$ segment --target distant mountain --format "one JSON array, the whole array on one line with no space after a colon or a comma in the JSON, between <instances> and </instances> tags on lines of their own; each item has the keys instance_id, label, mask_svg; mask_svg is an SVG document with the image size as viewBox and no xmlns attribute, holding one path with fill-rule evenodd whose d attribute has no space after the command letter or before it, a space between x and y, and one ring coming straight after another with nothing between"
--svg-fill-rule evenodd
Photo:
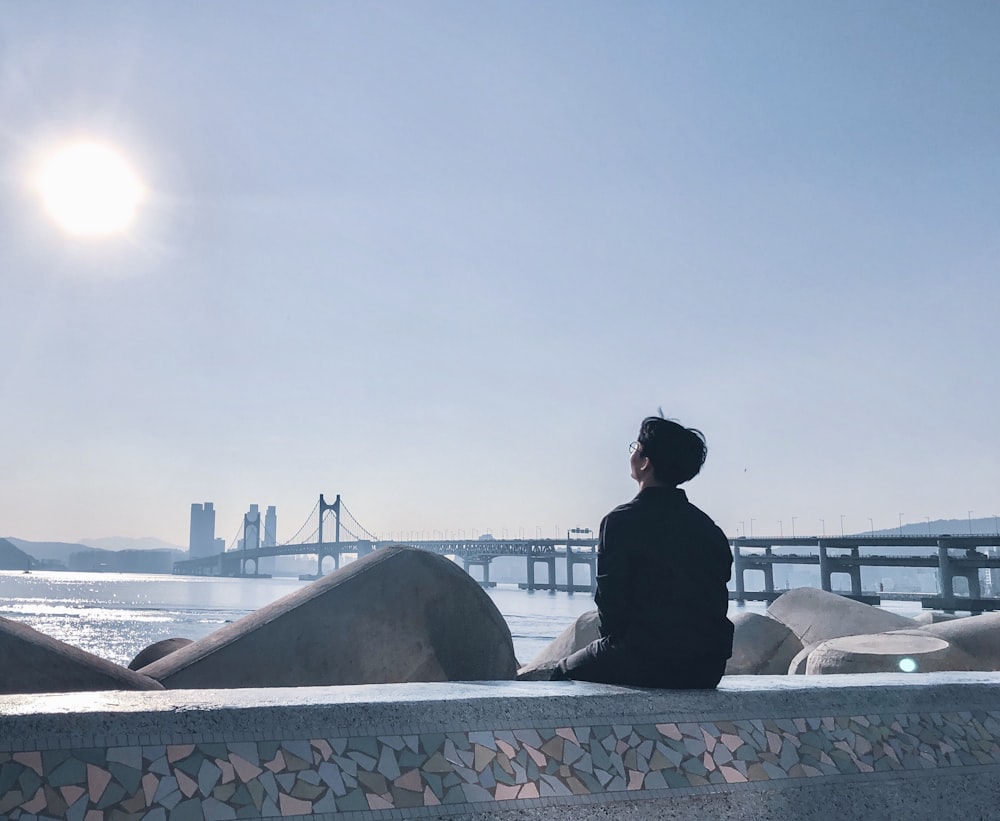
<instances>
[{"instance_id":1,"label":"distant mountain","mask_svg":"<svg viewBox=\"0 0 1000 821\"><path fill-rule=\"evenodd\" d=\"M77 543L51 542L34 542L7 536L7 540L18 548L36 559L44 561L54 561L67 563L71 554L94 549Z\"/></svg>"},{"instance_id":2,"label":"distant mountain","mask_svg":"<svg viewBox=\"0 0 1000 821\"><path fill-rule=\"evenodd\" d=\"M126 572L145 573L171 573L174 562L188 558L187 550L153 538L128 539L118 538L87 540L91 543L36 542L10 537L0 540L0 569L24 569L22 556L29 560L29 567L81 571ZM97 544L111 544L116 546L107 549L100 548Z\"/></svg>"},{"instance_id":3,"label":"distant mountain","mask_svg":"<svg viewBox=\"0 0 1000 821\"><path fill-rule=\"evenodd\" d=\"M69 571L78 571L138 573L171 574L174 562L187 558L187 552L173 549L117 550L104 550L85 547L84 551L73 553L67 562Z\"/></svg>"},{"instance_id":4,"label":"distant mountain","mask_svg":"<svg viewBox=\"0 0 1000 821\"><path fill-rule=\"evenodd\" d=\"M187 551L186 547L176 545L154 537L140 537L136 538L122 537L104 537L100 538L84 539L79 540L79 544L104 550L163 550L161 549Z\"/></svg>"},{"instance_id":5,"label":"distant mountain","mask_svg":"<svg viewBox=\"0 0 1000 821\"><path fill-rule=\"evenodd\" d=\"M0 539L0 570L27 570L31 568L34 563L33 558L15 545L8 539Z\"/></svg>"},{"instance_id":6,"label":"distant mountain","mask_svg":"<svg viewBox=\"0 0 1000 821\"><path fill-rule=\"evenodd\" d=\"M901 529L897 527L873 531L875 536L883 536L904 535L908 536L949 535L955 536L970 535L970 528L972 535L996 535L1000 519L991 516L986 518L971 518L971 524L969 519L945 519L933 520L916 523L904 523ZM871 531L862 531L855 534L860 536L873 535Z\"/></svg>"}]
</instances>

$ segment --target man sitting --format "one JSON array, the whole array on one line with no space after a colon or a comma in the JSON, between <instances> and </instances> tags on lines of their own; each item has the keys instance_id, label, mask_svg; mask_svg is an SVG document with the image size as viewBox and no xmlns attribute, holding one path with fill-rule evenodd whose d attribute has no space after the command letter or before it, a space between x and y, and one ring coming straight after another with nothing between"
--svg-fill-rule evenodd
<instances>
[{"instance_id":1,"label":"man sitting","mask_svg":"<svg viewBox=\"0 0 1000 821\"><path fill-rule=\"evenodd\" d=\"M727 616L732 557L726 536L707 515L688 501L684 491L676 487L698 475L708 452L702 432L656 416L643 420L637 441L631 444L630 473L640 487L634 499L614 509L601 521L595 599L600 615L600 638L560 661L553 678L668 688L715 688L719 682L732 651L733 627Z\"/></svg>"}]
</instances>

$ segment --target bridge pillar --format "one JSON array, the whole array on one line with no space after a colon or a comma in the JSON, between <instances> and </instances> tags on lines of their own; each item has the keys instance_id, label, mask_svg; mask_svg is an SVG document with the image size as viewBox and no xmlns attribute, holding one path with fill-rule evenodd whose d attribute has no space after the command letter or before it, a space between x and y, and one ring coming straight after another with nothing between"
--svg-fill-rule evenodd
<instances>
[{"instance_id":1,"label":"bridge pillar","mask_svg":"<svg viewBox=\"0 0 1000 821\"><path fill-rule=\"evenodd\" d=\"M771 596L773 601L773 595L775 592L774 585L773 564L769 563L762 568L764 576L764 591ZM770 547L765 548L765 555L769 556L773 555L771 546Z\"/></svg>"},{"instance_id":2,"label":"bridge pillar","mask_svg":"<svg viewBox=\"0 0 1000 821\"><path fill-rule=\"evenodd\" d=\"M746 563L738 545L733 545L734 569L734 576L736 597L736 601L741 604L745 603L745 585L744 574L746 567Z\"/></svg>"},{"instance_id":3,"label":"bridge pillar","mask_svg":"<svg viewBox=\"0 0 1000 821\"><path fill-rule=\"evenodd\" d=\"M471 576L470 568L477 565L482 567L482 579L480 583L483 587L491 587L490 576L489 571L492 557L486 556L463 558L463 563L465 571Z\"/></svg>"},{"instance_id":4,"label":"bridge pillar","mask_svg":"<svg viewBox=\"0 0 1000 821\"><path fill-rule=\"evenodd\" d=\"M969 586L970 598L978 599L982 597L982 593L978 568L969 572L967 576Z\"/></svg>"},{"instance_id":5,"label":"bridge pillar","mask_svg":"<svg viewBox=\"0 0 1000 821\"><path fill-rule=\"evenodd\" d=\"M849 573L851 580L851 585L852 595L859 596L863 595L862 586L860 556L860 547L853 547L851 550L851 557L859 561L850 567Z\"/></svg>"},{"instance_id":6,"label":"bridge pillar","mask_svg":"<svg viewBox=\"0 0 1000 821\"><path fill-rule=\"evenodd\" d=\"M979 572L979 568L964 568L955 572L955 575L959 575L963 577L967 580L969 591L969 597L977 599L982 597L981 586ZM971 559L982 558L982 554L979 554L975 548L968 548L966 551L966 558Z\"/></svg>"},{"instance_id":7,"label":"bridge pillar","mask_svg":"<svg viewBox=\"0 0 1000 821\"><path fill-rule=\"evenodd\" d=\"M954 599L954 569L948 552L950 542L946 539L939 539L937 543L938 549L938 581L941 598L947 599Z\"/></svg>"},{"instance_id":8,"label":"bridge pillar","mask_svg":"<svg viewBox=\"0 0 1000 821\"><path fill-rule=\"evenodd\" d=\"M573 569L574 565L583 564L590 568L590 583L587 588L592 594L597 588L597 553L574 553L567 548L566 551L566 586L570 593L574 592L576 586L573 579Z\"/></svg>"},{"instance_id":9,"label":"bridge pillar","mask_svg":"<svg viewBox=\"0 0 1000 821\"><path fill-rule=\"evenodd\" d=\"M540 557L526 555L527 567L527 589L531 590L537 589L556 590L556 565L554 556ZM545 584L541 584L536 583L535 570L535 565L540 562L546 564L548 571L548 578Z\"/></svg>"},{"instance_id":10,"label":"bridge pillar","mask_svg":"<svg viewBox=\"0 0 1000 821\"><path fill-rule=\"evenodd\" d=\"M818 541L821 589L827 592L832 592L832 567L825 543L821 540Z\"/></svg>"},{"instance_id":11,"label":"bridge pillar","mask_svg":"<svg viewBox=\"0 0 1000 821\"><path fill-rule=\"evenodd\" d=\"M590 581L589 588L590 592L596 591L596 553L575 554L571 547L567 545L566 561L567 575L567 590L571 594L575 591L574 568L575 564L587 564L590 568Z\"/></svg>"},{"instance_id":12,"label":"bridge pillar","mask_svg":"<svg viewBox=\"0 0 1000 821\"><path fill-rule=\"evenodd\" d=\"M334 558L334 571L338 570L340 565L340 553L331 551L327 552L323 550L321 546L317 554L318 561L316 574L318 578L324 576L323 567L323 560L328 557Z\"/></svg>"}]
</instances>

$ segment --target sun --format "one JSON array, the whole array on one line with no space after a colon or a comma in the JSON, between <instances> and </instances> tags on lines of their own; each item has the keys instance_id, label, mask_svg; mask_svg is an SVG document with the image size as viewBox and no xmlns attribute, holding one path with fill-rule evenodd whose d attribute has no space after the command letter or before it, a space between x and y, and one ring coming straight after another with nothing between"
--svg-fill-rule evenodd
<instances>
[{"instance_id":1,"label":"sun","mask_svg":"<svg viewBox=\"0 0 1000 821\"><path fill-rule=\"evenodd\" d=\"M37 188L46 211L59 227L72 236L87 238L98 238L122 233L130 227L145 196L144 187L126 159L111 146L95 141L80 141L63 146L52 153L43 163L37 178Z\"/></svg>"}]
</instances>

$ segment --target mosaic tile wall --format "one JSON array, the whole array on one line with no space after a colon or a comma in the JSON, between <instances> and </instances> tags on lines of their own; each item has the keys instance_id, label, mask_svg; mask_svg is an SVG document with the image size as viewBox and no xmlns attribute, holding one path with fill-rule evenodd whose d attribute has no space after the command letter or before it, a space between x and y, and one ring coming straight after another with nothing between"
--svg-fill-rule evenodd
<instances>
[{"instance_id":1,"label":"mosaic tile wall","mask_svg":"<svg viewBox=\"0 0 1000 821\"><path fill-rule=\"evenodd\" d=\"M689 794L756 782L779 782L885 772L940 770L1000 764L1000 710L911 714L661 723L585 724L533 729L492 730L211 743L137 743L124 746L0 752L0 817L20 821L63 819L70 821L183 821L308 816L350 820L407 817L417 808L437 808L437 813L509 801L526 808L552 802L607 800L614 797L660 797L672 790Z\"/></svg>"}]
</instances>

